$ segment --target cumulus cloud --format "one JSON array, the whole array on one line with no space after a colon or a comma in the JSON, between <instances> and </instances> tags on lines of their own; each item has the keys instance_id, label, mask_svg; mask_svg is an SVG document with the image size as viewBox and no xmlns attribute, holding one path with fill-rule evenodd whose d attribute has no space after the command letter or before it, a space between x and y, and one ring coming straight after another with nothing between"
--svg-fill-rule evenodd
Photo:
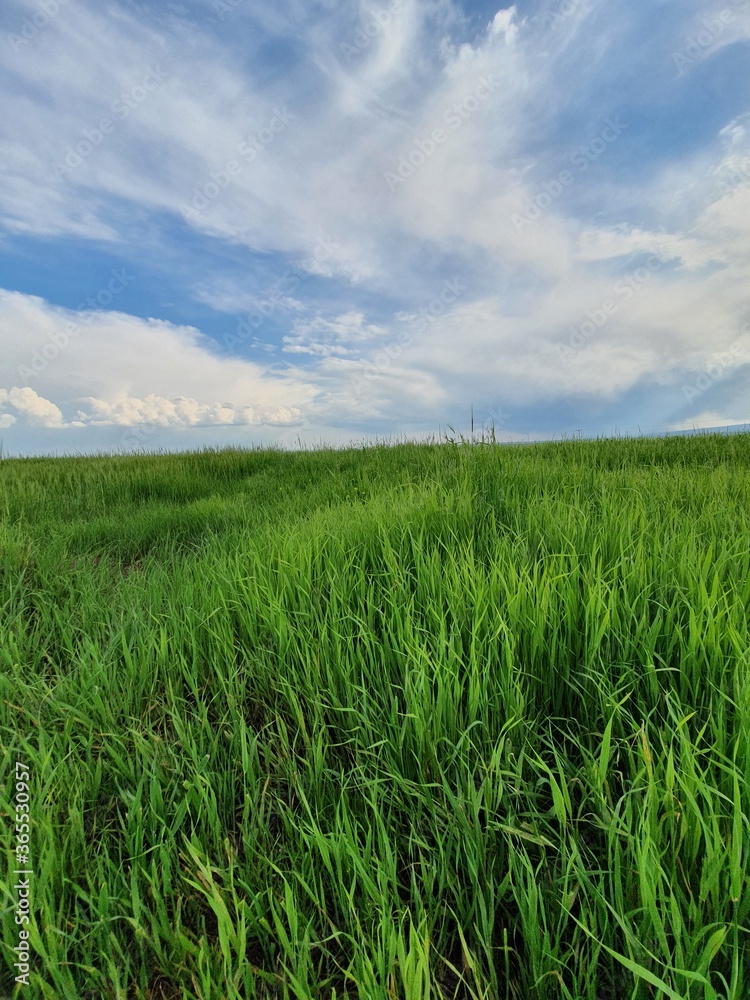
<instances>
[{"instance_id":1,"label":"cumulus cloud","mask_svg":"<svg viewBox=\"0 0 750 1000\"><path fill-rule=\"evenodd\" d=\"M237 406L231 403L201 403L192 398L180 397L171 400L150 393L145 399L128 396L109 401L92 398L87 399L88 411L80 410L77 416L79 421L99 426L110 426L131 427L145 424L168 428L185 428L189 427L270 425L279 426L295 425L301 423L302 411L296 407L281 407L271 410L261 409L251 406Z\"/></svg>"},{"instance_id":2,"label":"cumulus cloud","mask_svg":"<svg viewBox=\"0 0 750 1000\"><path fill-rule=\"evenodd\" d=\"M258 364L220 354L215 342L195 329L113 312L89 311L83 324L79 313L51 305L38 297L0 290L0 352L14 377L25 377L33 384L0 391L0 410L36 427L129 426L145 423L164 428L223 426L295 426L318 391L301 377L280 372L270 377Z\"/></svg>"},{"instance_id":3,"label":"cumulus cloud","mask_svg":"<svg viewBox=\"0 0 750 1000\"><path fill-rule=\"evenodd\" d=\"M109 401L90 397L81 400L87 407L76 412L75 419L65 420L61 411L54 403L38 394L29 387L13 387L9 390L0 390L0 427L8 428L20 419L33 427L56 428L98 426L137 427L141 425L163 428L183 429L193 427L230 426L298 426L302 421L302 410L297 407L282 406L275 409L266 409L223 402L203 403L188 397L167 398L152 394L143 398L121 395Z\"/></svg>"},{"instance_id":4,"label":"cumulus cloud","mask_svg":"<svg viewBox=\"0 0 750 1000\"><path fill-rule=\"evenodd\" d=\"M506 9L502 9L497 12L490 26L490 31L491 35L502 34L508 44L512 43L517 36L518 32L517 26L514 22L517 13L515 5Z\"/></svg>"},{"instance_id":5,"label":"cumulus cloud","mask_svg":"<svg viewBox=\"0 0 750 1000\"><path fill-rule=\"evenodd\" d=\"M33 426L48 428L60 428L64 426L63 416L59 408L53 403L38 394L31 387L13 387L8 390L0 389L0 408L4 411L3 416L5 420L4 426L10 426L19 416ZM16 415L7 411L14 410Z\"/></svg>"}]
</instances>

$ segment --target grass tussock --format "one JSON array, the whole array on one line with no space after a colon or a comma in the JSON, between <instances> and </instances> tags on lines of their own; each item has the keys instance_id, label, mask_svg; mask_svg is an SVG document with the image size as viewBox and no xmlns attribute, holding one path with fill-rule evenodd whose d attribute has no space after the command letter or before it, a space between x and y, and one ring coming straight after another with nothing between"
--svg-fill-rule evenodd
<instances>
[{"instance_id":1,"label":"grass tussock","mask_svg":"<svg viewBox=\"0 0 750 1000\"><path fill-rule=\"evenodd\" d=\"M706 436L692 439L580 442L523 447L406 445L335 452L226 451L174 456L2 461L0 468L0 715L3 745L0 810L9 820L16 759L31 767L33 996L42 998L470 1000L745 1000L750 994L750 545L750 436ZM4 991L12 988L13 893L6 880L3 929ZM0 841L11 871L14 830L4 821Z\"/></svg>"}]
</instances>

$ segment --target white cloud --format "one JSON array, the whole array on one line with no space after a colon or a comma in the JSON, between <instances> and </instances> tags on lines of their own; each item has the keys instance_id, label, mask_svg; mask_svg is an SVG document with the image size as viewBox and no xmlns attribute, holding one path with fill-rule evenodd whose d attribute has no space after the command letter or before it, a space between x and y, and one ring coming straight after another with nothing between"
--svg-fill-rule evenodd
<instances>
[{"instance_id":1,"label":"white cloud","mask_svg":"<svg viewBox=\"0 0 750 1000\"><path fill-rule=\"evenodd\" d=\"M200 403L194 399L185 397L170 399L151 394L144 399L131 396L121 396L112 401L90 398L84 401L88 406L88 412L82 409L77 416L79 421L99 426L133 427L143 424L174 428L245 425L284 425L301 423L302 411L295 407L281 407L274 410L265 410L250 406L237 406L231 403Z\"/></svg>"},{"instance_id":2,"label":"white cloud","mask_svg":"<svg viewBox=\"0 0 750 1000\"><path fill-rule=\"evenodd\" d=\"M220 312L232 314L249 313L262 309L283 312L299 312L305 309L304 304L292 296L277 294L264 299L258 295L233 286L227 279L210 285L196 288L193 294L195 301L205 303Z\"/></svg>"},{"instance_id":3,"label":"white cloud","mask_svg":"<svg viewBox=\"0 0 750 1000\"><path fill-rule=\"evenodd\" d=\"M259 364L220 355L216 344L193 328L111 312L90 312L82 323L80 314L53 306L36 297L0 290L0 351L12 376L34 384L1 391L0 406L37 426L55 427L70 426L75 411L79 423L126 426L147 421L163 427L226 425L279 425L298 423L318 390L303 378L276 372L272 377Z\"/></svg>"},{"instance_id":4,"label":"white cloud","mask_svg":"<svg viewBox=\"0 0 750 1000\"><path fill-rule=\"evenodd\" d=\"M729 258L722 246L686 236L645 231L637 227L622 225L616 228L604 229L588 229L580 234L576 255L578 260L591 262L635 254L656 254L662 261L678 261L689 269L698 268L712 262L725 263Z\"/></svg>"},{"instance_id":5,"label":"white cloud","mask_svg":"<svg viewBox=\"0 0 750 1000\"><path fill-rule=\"evenodd\" d=\"M490 26L490 34L495 35L502 34L508 44L512 43L517 36L518 32L517 25L513 23L517 13L516 6L505 9L502 9L497 12Z\"/></svg>"},{"instance_id":6,"label":"white cloud","mask_svg":"<svg viewBox=\"0 0 750 1000\"><path fill-rule=\"evenodd\" d=\"M15 419L7 420L14 415L7 413L8 408L15 410L16 415L24 419L32 426L48 428L59 428L64 425L63 416L58 407L47 399L39 395L31 387L13 387L8 390L0 389L0 408L6 411L4 414L5 420L4 426L10 426Z\"/></svg>"},{"instance_id":7,"label":"white cloud","mask_svg":"<svg viewBox=\"0 0 750 1000\"><path fill-rule=\"evenodd\" d=\"M293 334L283 336L283 349L285 353L307 354L325 357L333 355L352 356L359 354L366 343L377 342L389 333L388 329L380 325L367 323L363 312L352 310L333 319L318 316L309 320L297 320L292 324Z\"/></svg>"},{"instance_id":8,"label":"white cloud","mask_svg":"<svg viewBox=\"0 0 750 1000\"><path fill-rule=\"evenodd\" d=\"M91 7L65 9L29 52L8 53L9 66L31 91L42 87L55 97L47 103L16 95L5 105L5 130L12 147L0 196L0 214L13 229L115 240L129 221L112 219L112 201L133 201L146 210L181 213L197 196L205 208L191 214L188 223L201 232L252 247L293 254L315 273L355 283L391 281L404 237L448 241L465 236L500 175L486 164L487 156L515 151L512 135L523 116L518 100L526 78L523 56L512 54L505 41L516 29L512 8L498 15L497 29L475 47L465 46L439 60L432 47L456 15L448 4L429 5L403 0L388 25L352 64L346 64L334 35L320 27L309 40L314 75L303 90L277 80L273 90L206 33L181 22L177 39L121 13L115 21ZM421 172L407 200L389 191L382 175L436 126L447 129L450 140ZM122 98L138 88L151 65L166 78L121 118ZM58 181L54 169L98 132L106 117L113 128ZM322 232L333 233L339 245L335 256L323 260L311 256L316 241ZM278 106L291 117L281 132L257 144ZM437 195L466 177L464 196L458 203ZM489 234L492 219L480 239L488 250L515 241ZM475 111L477 87L490 77L498 83ZM238 163L239 172L213 194L230 161Z\"/></svg>"},{"instance_id":9,"label":"white cloud","mask_svg":"<svg viewBox=\"0 0 750 1000\"><path fill-rule=\"evenodd\" d=\"M729 145L730 149L736 146L744 145L750 131L750 112L737 117L728 123L725 127L720 130L720 136L725 137Z\"/></svg>"}]
</instances>

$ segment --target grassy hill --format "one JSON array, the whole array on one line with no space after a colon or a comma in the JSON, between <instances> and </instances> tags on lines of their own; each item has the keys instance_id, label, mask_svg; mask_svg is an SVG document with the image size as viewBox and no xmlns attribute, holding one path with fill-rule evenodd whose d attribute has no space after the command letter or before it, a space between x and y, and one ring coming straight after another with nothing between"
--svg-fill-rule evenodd
<instances>
[{"instance_id":1,"label":"grassy hill","mask_svg":"<svg viewBox=\"0 0 750 1000\"><path fill-rule=\"evenodd\" d=\"M304 998L530 1000L747 1000L750 983L750 434L517 446L419 445L292 453L259 450L154 456L8 460L0 462L0 713L3 746L0 838L9 873L14 870L15 763L30 770L32 984L22 995L47 998ZM3 987L10 996L18 934L12 878L8 875L3 919Z\"/></svg>"}]
</instances>

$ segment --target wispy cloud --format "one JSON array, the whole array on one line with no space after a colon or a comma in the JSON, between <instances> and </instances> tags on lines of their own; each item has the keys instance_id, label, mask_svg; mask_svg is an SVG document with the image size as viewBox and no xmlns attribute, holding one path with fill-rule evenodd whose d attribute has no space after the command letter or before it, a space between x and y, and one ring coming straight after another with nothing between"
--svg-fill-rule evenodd
<instances>
[{"instance_id":1,"label":"wispy cloud","mask_svg":"<svg viewBox=\"0 0 750 1000\"><path fill-rule=\"evenodd\" d=\"M62 6L24 44L11 41L36 7L14 2L0 14L5 29L0 217L7 238L0 246L14 269L2 302L5 391L30 388L64 414L60 434L77 418L90 429L135 413L164 428L222 426L258 426L258 415L288 412L315 439L347 426L356 434L435 426L470 406L506 406L508 434L544 431L570 418L592 430L638 423L643 406L663 428L694 416L681 388L697 361L746 339L750 212L750 81L737 72L750 41L750 10L727 0L727 17L696 0L644 9L620 1L506 6L487 15L466 0L375 0L351 9L330 2L231 3L221 10L198 0L152 10L122 1L105 8L80 0ZM86 288L98 287L113 266L140 274L116 302L64 312L86 296L62 296L53 261L77 254L79 281L103 254L109 266ZM739 362L695 407L719 414L747 382L748 364ZM66 323L82 330L46 369L25 380L18 372ZM426 322L422 314L449 280L466 289ZM7 398L2 419L15 435L27 418ZM722 18L722 28L706 46L702 21ZM694 35L699 51L678 69L673 54L686 52ZM633 278L649 259L660 262L645 282ZM595 326L573 350L570 337Z\"/></svg>"}]
</instances>

